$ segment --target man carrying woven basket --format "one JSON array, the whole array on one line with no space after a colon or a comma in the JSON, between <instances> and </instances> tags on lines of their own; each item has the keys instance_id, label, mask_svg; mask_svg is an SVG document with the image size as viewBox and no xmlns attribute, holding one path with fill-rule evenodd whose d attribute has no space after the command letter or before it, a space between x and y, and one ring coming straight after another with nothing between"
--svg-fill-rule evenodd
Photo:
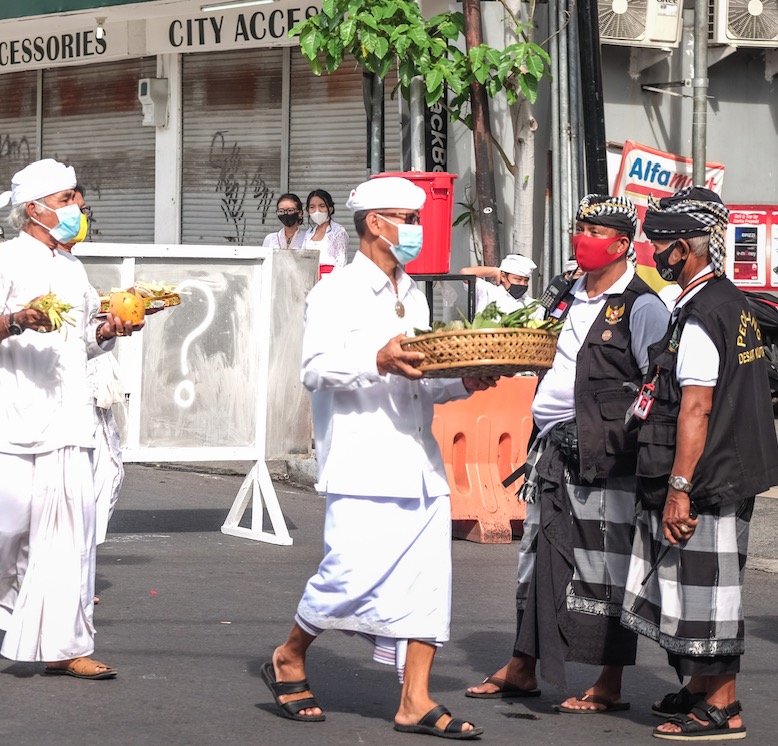
<instances>
[{"instance_id":1,"label":"man carrying woven basket","mask_svg":"<svg viewBox=\"0 0 778 746\"><path fill-rule=\"evenodd\" d=\"M466 696L484 698L537 697L536 662L542 660L542 677L561 688L566 688L564 660L603 666L598 680L584 692L556 706L561 713L586 714L624 710L630 706L620 698L623 666L635 664L637 634L620 627L621 607L630 559L631 536L636 514L635 481L636 435L625 429L625 414L635 397L624 384L638 385L648 366L647 347L664 335L669 315L663 303L635 273L633 239L638 221L633 203L627 198L588 194L578 207L574 240L576 259L584 273L548 311L548 315L564 321L552 367L540 382L532 407L537 435L529 450L521 497L528 503L519 561L517 599L517 636L511 660L482 684L469 688Z\"/></svg>"},{"instance_id":2,"label":"man carrying woven basket","mask_svg":"<svg viewBox=\"0 0 778 746\"><path fill-rule=\"evenodd\" d=\"M290 635L261 670L283 717L301 721L322 721L325 717L305 677L305 658L309 647L325 629L340 629L370 640L377 661L395 665L403 686L393 725L399 731L462 739L477 737L483 729L455 718L429 697L429 675L436 650L449 636L451 579L451 520L449 490L439 448L431 431L434 404L468 396L473 391L496 385L493 379L424 379L416 367L425 355L403 349L400 342L416 327L428 326L429 311L426 299L401 266L419 255L422 236L419 215L426 193L406 179L385 176L359 185L346 203L352 211L361 246L352 263L324 277L309 294L306 306L302 380L311 393L319 473L318 489L327 495L324 559L306 585Z\"/></svg>"}]
</instances>

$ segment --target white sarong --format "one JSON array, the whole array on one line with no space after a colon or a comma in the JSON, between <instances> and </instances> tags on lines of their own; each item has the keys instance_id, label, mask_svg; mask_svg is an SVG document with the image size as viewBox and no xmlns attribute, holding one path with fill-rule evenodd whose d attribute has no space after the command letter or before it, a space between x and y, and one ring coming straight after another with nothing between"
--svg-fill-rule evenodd
<instances>
[{"instance_id":1,"label":"white sarong","mask_svg":"<svg viewBox=\"0 0 778 746\"><path fill-rule=\"evenodd\" d=\"M93 456L94 484L96 507L96 541L98 545L105 542L109 522L117 503L124 476L124 470L121 453L119 433L111 410L95 407L97 422L95 433L95 447Z\"/></svg>"},{"instance_id":2,"label":"white sarong","mask_svg":"<svg viewBox=\"0 0 778 746\"><path fill-rule=\"evenodd\" d=\"M0 454L0 584L0 626L6 633L0 653L11 660L55 662L90 655L94 650L93 604L95 561L95 503L90 449L66 447L48 453L25 455Z\"/></svg>"},{"instance_id":3,"label":"white sarong","mask_svg":"<svg viewBox=\"0 0 778 746\"><path fill-rule=\"evenodd\" d=\"M298 607L296 621L313 636L327 629L337 629L367 637L375 644L374 660L396 666L401 677L407 640L421 640L437 646L449 639L451 592L451 517L449 496L414 499L380 498L328 495L324 532L324 557L316 573L308 582Z\"/></svg>"}]
</instances>

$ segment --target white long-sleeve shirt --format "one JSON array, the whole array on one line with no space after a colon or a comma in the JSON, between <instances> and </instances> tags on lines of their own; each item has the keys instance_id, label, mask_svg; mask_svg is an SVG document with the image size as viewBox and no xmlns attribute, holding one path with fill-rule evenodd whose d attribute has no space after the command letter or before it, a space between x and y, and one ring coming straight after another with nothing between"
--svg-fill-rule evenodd
<instances>
[{"instance_id":1,"label":"white long-sleeve shirt","mask_svg":"<svg viewBox=\"0 0 778 746\"><path fill-rule=\"evenodd\" d=\"M95 330L89 310L90 287L84 267L78 259L64 252L52 250L23 231L18 237L0 245L0 314L18 312L29 302L39 296L52 292L62 301L74 306L68 313L76 326L63 325L61 330L43 334L27 328L20 336L12 336L0 341L0 452L20 454L43 453L67 446L92 447L95 421L93 402L86 379L86 359L104 351L95 343Z\"/></svg>"},{"instance_id":2,"label":"white long-sleeve shirt","mask_svg":"<svg viewBox=\"0 0 778 746\"><path fill-rule=\"evenodd\" d=\"M429 328L429 311L425 296L402 269L397 269L397 295L388 276L360 251L351 264L327 276L314 287L307 298L303 347L302 382L311 391L319 475L318 490L328 493L356 496L411 498L446 495L449 490L438 444L432 434L433 405L469 395L460 379L432 379L410 380L398 375L377 373L377 352L391 339L401 333L413 336L413 328ZM400 319L394 307L399 299L406 313Z\"/></svg>"},{"instance_id":3,"label":"white long-sleeve shirt","mask_svg":"<svg viewBox=\"0 0 778 746\"><path fill-rule=\"evenodd\" d=\"M313 239L317 226L310 227L305 234L302 248L312 250L318 250L320 254L319 265L330 265L334 267L342 267L346 265L349 240L348 234L342 225L331 220L322 239L317 242Z\"/></svg>"}]
</instances>

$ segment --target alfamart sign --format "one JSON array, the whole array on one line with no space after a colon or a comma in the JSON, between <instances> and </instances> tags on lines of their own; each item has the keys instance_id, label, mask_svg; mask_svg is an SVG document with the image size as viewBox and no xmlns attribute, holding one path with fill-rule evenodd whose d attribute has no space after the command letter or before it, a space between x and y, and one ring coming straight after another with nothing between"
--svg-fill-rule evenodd
<instances>
[{"instance_id":1,"label":"alfamart sign","mask_svg":"<svg viewBox=\"0 0 778 746\"><path fill-rule=\"evenodd\" d=\"M248 11L234 10L208 14L203 13L117 22L107 21L99 35L93 16L63 16L53 25L51 17L0 24L0 73L71 64L83 64L118 58L170 53L297 45L298 40L289 38L288 33L293 26L319 12L321 6L314 0L273 3L263 9Z\"/></svg>"}]
</instances>

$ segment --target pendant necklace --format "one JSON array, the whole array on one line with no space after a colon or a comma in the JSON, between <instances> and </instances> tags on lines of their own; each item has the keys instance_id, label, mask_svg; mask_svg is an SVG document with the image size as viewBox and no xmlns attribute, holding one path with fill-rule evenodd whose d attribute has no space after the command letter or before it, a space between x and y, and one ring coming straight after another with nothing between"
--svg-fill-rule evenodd
<instances>
[{"instance_id":1,"label":"pendant necklace","mask_svg":"<svg viewBox=\"0 0 778 746\"><path fill-rule=\"evenodd\" d=\"M398 295L397 298L394 309L396 314L399 318L403 318L405 314L405 309L403 303L399 299Z\"/></svg>"}]
</instances>

